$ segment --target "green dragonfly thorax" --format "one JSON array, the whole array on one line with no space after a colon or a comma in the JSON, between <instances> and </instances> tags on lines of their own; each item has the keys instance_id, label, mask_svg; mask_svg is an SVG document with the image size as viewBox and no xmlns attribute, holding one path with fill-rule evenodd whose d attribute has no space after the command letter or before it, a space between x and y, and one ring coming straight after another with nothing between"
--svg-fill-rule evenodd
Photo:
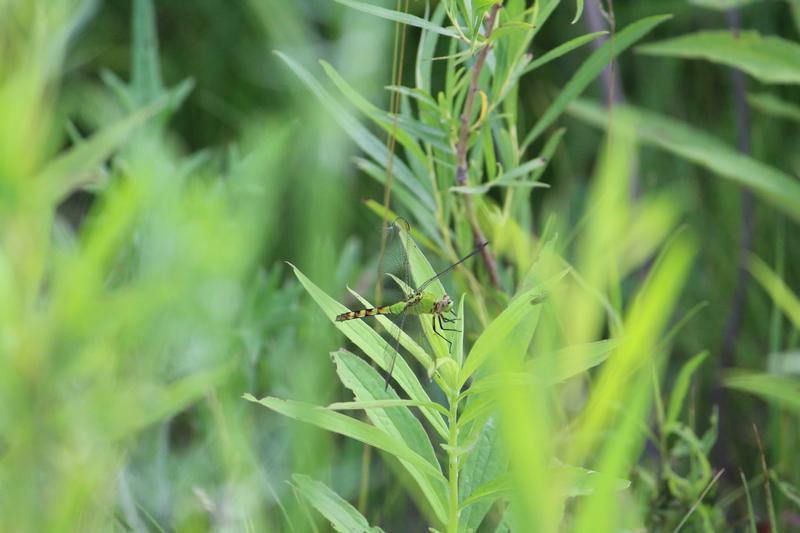
<instances>
[{"instance_id":1,"label":"green dragonfly thorax","mask_svg":"<svg viewBox=\"0 0 800 533\"><path fill-rule=\"evenodd\" d=\"M427 292L411 294L407 299L388 306L388 313L395 314L407 313L416 315L429 314L437 315L451 311L453 303L449 296L445 294L442 298L437 298L433 293Z\"/></svg>"}]
</instances>

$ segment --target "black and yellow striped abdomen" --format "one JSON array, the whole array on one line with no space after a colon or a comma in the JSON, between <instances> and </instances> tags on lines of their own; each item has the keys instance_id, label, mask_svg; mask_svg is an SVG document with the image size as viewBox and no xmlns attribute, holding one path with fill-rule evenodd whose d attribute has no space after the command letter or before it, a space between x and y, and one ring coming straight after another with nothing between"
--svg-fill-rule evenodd
<instances>
[{"instance_id":1,"label":"black and yellow striped abdomen","mask_svg":"<svg viewBox=\"0 0 800 533\"><path fill-rule=\"evenodd\" d=\"M335 321L345 321L347 320L358 319L381 314L386 314L390 312L390 306L382 306L384 307L362 309L355 311L349 311L336 316Z\"/></svg>"}]
</instances>

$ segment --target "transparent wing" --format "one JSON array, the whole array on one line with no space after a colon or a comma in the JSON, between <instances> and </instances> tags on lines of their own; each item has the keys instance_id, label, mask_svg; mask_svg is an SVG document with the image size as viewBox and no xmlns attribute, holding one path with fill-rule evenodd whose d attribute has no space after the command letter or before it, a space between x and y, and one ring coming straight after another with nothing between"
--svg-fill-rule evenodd
<instances>
[{"instance_id":1,"label":"transparent wing","mask_svg":"<svg viewBox=\"0 0 800 533\"><path fill-rule=\"evenodd\" d=\"M456 262L440 272L439 272L427 280L417 288L417 292L423 292L431 283L454 270L458 266L466 261L481 251L481 250L490 243L487 241L480 245L471 252Z\"/></svg>"},{"instance_id":2,"label":"transparent wing","mask_svg":"<svg viewBox=\"0 0 800 533\"><path fill-rule=\"evenodd\" d=\"M410 233L410 224L402 217L396 219L388 228L389 233L387 241L386 257L383 263L387 265L386 275L393 280L397 290L393 293L399 293L398 301L407 299L413 292L411 288L411 278L410 263L403 242L402 232ZM409 324L407 311L398 315L394 321L396 328L387 329L392 338L387 349L390 353L383 356L392 358L387 371L385 387L388 388L400 346L402 337L406 336L406 328Z\"/></svg>"}]
</instances>

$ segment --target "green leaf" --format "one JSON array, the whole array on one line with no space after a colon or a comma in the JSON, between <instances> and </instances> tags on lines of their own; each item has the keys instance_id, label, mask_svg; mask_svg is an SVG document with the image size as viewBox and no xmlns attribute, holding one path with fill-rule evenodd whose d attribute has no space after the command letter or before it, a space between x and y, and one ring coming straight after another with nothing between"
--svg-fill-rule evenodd
<instances>
[{"instance_id":1,"label":"green leaf","mask_svg":"<svg viewBox=\"0 0 800 533\"><path fill-rule=\"evenodd\" d=\"M389 409L370 409L365 412L373 425L395 439L402 442L413 452L424 459L439 472L439 478L429 479L424 472L411 463L399 457L400 462L417 482L438 518L444 523L446 519L445 503L446 497L442 485L436 484L437 480L444 480L431 443L425 431L420 423L407 407L396 407ZM333 354L338 376L344 385L354 393L357 401L364 402L397 401L399 399L393 389L385 389L384 379L369 365L351 353L341 350Z\"/></svg>"},{"instance_id":2,"label":"green leaf","mask_svg":"<svg viewBox=\"0 0 800 533\"><path fill-rule=\"evenodd\" d=\"M321 60L321 65L329 78L345 97L359 110L367 116L387 133L394 133L398 142L412 155L423 164L427 163L427 156L415 139L403 128L399 121L395 124L393 117L375 106L361 95L327 62Z\"/></svg>"},{"instance_id":3,"label":"green leaf","mask_svg":"<svg viewBox=\"0 0 800 533\"><path fill-rule=\"evenodd\" d=\"M382 337L362 320L351 320L342 322L333 322L336 327L386 372L392 359L396 353ZM393 378L411 399L424 403L430 402L431 400L403 357L398 354L395 360L395 365L393 371ZM297 268L290 264L298 279L322 310L332 321L336 315L347 310L344 306L335 301L300 272ZM447 433L443 417L437 411L422 407L422 413L440 433Z\"/></svg>"},{"instance_id":4,"label":"green leaf","mask_svg":"<svg viewBox=\"0 0 800 533\"><path fill-rule=\"evenodd\" d=\"M590 369L604 362L619 344L618 339L608 339L591 343L576 345L561 349L553 356L541 356L531 359L527 364L527 371L541 383L550 385L563 382Z\"/></svg>"},{"instance_id":5,"label":"green leaf","mask_svg":"<svg viewBox=\"0 0 800 533\"><path fill-rule=\"evenodd\" d=\"M573 497L589 495L595 493L598 489L616 491L624 490L630 487L630 481L618 478L610 478L595 471L579 467L565 465L559 462L555 462L551 467L552 477L565 487L564 494L568 497ZM492 501L512 493L515 487L512 479L509 475L504 475L486 483L477 488L468 499L463 502L462 507L467 507L481 501L487 500Z\"/></svg>"},{"instance_id":6,"label":"green leaf","mask_svg":"<svg viewBox=\"0 0 800 533\"><path fill-rule=\"evenodd\" d=\"M702 59L736 68L745 72L765 83L800 83L800 44L773 36L763 36L755 31L744 31L737 34L726 30L698 32L638 47L637 51L648 55L686 58L693 59Z\"/></svg>"},{"instance_id":7,"label":"green leaf","mask_svg":"<svg viewBox=\"0 0 800 533\"><path fill-rule=\"evenodd\" d=\"M781 118L788 119L796 122L800 122L800 106L781 99L769 93L760 93L756 94L748 94L747 99L752 107L766 114Z\"/></svg>"},{"instance_id":8,"label":"green leaf","mask_svg":"<svg viewBox=\"0 0 800 533\"><path fill-rule=\"evenodd\" d=\"M654 113L629 106L615 106L614 113L615 120L623 120L634 126L639 139L659 147L704 167L723 177L750 188L757 194L795 219L800 221L800 185L795 178L737 151L714 137L683 122ZM608 123L607 111L597 104L579 100L570 105L569 112L580 119L599 128L605 128Z\"/></svg>"},{"instance_id":9,"label":"green leaf","mask_svg":"<svg viewBox=\"0 0 800 533\"><path fill-rule=\"evenodd\" d=\"M131 90L134 101L140 105L150 103L162 93L163 85L161 77L155 13L152 0L134 0L133 5L132 21L133 29L131 80Z\"/></svg>"},{"instance_id":10,"label":"green leaf","mask_svg":"<svg viewBox=\"0 0 800 533\"><path fill-rule=\"evenodd\" d=\"M150 118L164 110L170 102L170 95L164 95L151 104L112 125L105 128L79 144L74 146L48 164L35 178L41 181L45 190L49 191L52 203L58 203L77 189L98 178L97 167L128 140L136 130Z\"/></svg>"},{"instance_id":11,"label":"green leaf","mask_svg":"<svg viewBox=\"0 0 800 533\"><path fill-rule=\"evenodd\" d=\"M377 6L353 0L334 0L339 3L374 16L412 26L418 27L422 29L449 37L459 39L460 35L455 31L449 28L445 28L413 15L406 13L387 9Z\"/></svg>"},{"instance_id":12,"label":"green leaf","mask_svg":"<svg viewBox=\"0 0 800 533\"><path fill-rule=\"evenodd\" d=\"M449 188L451 192L457 192L463 194L482 194L489 191L492 187L514 187L549 188L548 184L538 182L534 180L526 180L527 175L538 170L543 170L548 161L540 157L529 161L493 180L477 186L457 186Z\"/></svg>"},{"instance_id":13,"label":"green leaf","mask_svg":"<svg viewBox=\"0 0 800 533\"><path fill-rule=\"evenodd\" d=\"M800 379L761 373L741 372L734 372L724 377L724 383L726 387L756 395L767 401L796 412L800 414Z\"/></svg>"},{"instance_id":14,"label":"green leaf","mask_svg":"<svg viewBox=\"0 0 800 533\"><path fill-rule=\"evenodd\" d=\"M536 320L530 320L532 312L536 312L539 299L542 295L544 290L542 286L536 286L516 297L506 309L491 322L474 344L467 357L459 378L459 389L487 360L493 353L500 353L507 356L504 349L508 343L513 341L512 337L520 338L532 335L532 329L536 324Z\"/></svg>"},{"instance_id":15,"label":"green leaf","mask_svg":"<svg viewBox=\"0 0 800 533\"><path fill-rule=\"evenodd\" d=\"M522 75L526 74L566 54L603 35L607 35L608 31L601 31L582 35L570 40L545 53L538 58L534 60L522 70Z\"/></svg>"},{"instance_id":16,"label":"green leaf","mask_svg":"<svg viewBox=\"0 0 800 533\"><path fill-rule=\"evenodd\" d=\"M434 402L419 402L414 400L396 399L388 399L386 400L363 401L341 402L336 402L328 405L327 408L336 411L362 410L366 411L372 409L387 409L399 407L427 407L438 411L445 415L449 413L443 406Z\"/></svg>"},{"instance_id":17,"label":"green leaf","mask_svg":"<svg viewBox=\"0 0 800 533\"><path fill-rule=\"evenodd\" d=\"M425 459L414 452L400 440L388 434L372 425L322 407L300 402L284 400L271 397L266 397L259 400L249 394L244 394L245 399L262 405L276 412L293 419L311 424L315 426L356 440L382 450L408 462L435 480L446 483L440 472Z\"/></svg>"},{"instance_id":18,"label":"green leaf","mask_svg":"<svg viewBox=\"0 0 800 533\"><path fill-rule=\"evenodd\" d=\"M498 428L494 418L488 418L479 428L478 436L474 446L464 461L459 474L459 493L462 500L460 504L459 521L460 529L465 531L476 530L490 509L494 499L485 490L487 486L491 487L491 481L499 479L507 468L508 462L502 440L502 435ZM481 494L482 490L487 494Z\"/></svg>"},{"instance_id":19,"label":"green leaf","mask_svg":"<svg viewBox=\"0 0 800 533\"><path fill-rule=\"evenodd\" d=\"M592 494L598 491L619 491L624 490L630 487L630 481L605 475L595 471L583 468L563 464L556 461L552 467L554 474L554 478L562 481L559 482L567 488L565 492L568 497L574 497Z\"/></svg>"},{"instance_id":20,"label":"green leaf","mask_svg":"<svg viewBox=\"0 0 800 533\"><path fill-rule=\"evenodd\" d=\"M509 385L542 386L552 386L578 375L607 360L613 350L618 346L620 341L616 339L610 339L590 343L572 346L560 350L554 355L537 356L527 362L525 372L505 372L495 373L474 382L470 388L464 392L464 396L471 396L484 392L497 390ZM473 410L473 403L467 406L461 418L468 420L478 416ZM479 409L485 409L482 403L478 403Z\"/></svg>"},{"instance_id":21,"label":"green leaf","mask_svg":"<svg viewBox=\"0 0 800 533\"><path fill-rule=\"evenodd\" d=\"M368 522L358 510L324 484L305 475L296 474L292 476L294 486L305 499L310 504L327 519L335 530L343 533L354 532L376 533L382 531L379 527L371 527Z\"/></svg>"},{"instance_id":22,"label":"green leaf","mask_svg":"<svg viewBox=\"0 0 800 533\"><path fill-rule=\"evenodd\" d=\"M576 14L573 20L572 19L572 24L576 23L580 18L583 12L584 6L584 0L576 0Z\"/></svg>"},{"instance_id":23,"label":"green leaf","mask_svg":"<svg viewBox=\"0 0 800 533\"><path fill-rule=\"evenodd\" d=\"M748 264L748 268L755 278L761 285L796 328L800 328L800 300L787 286L784 281L773 272L768 265L755 255L751 255Z\"/></svg>"},{"instance_id":24,"label":"green leaf","mask_svg":"<svg viewBox=\"0 0 800 533\"><path fill-rule=\"evenodd\" d=\"M693 357L683 365L675 381L670 397L665 424L668 425L676 422L680 414L687 392L688 392L692 376L698 367L702 364L709 354L708 350L698 354Z\"/></svg>"},{"instance_id":25,"label":"green leaf","mask_svg":"<svg viewBox=\"0 0 800 533\"><path fill-rule=\"evenodd\" d=\"M535 140L562 114L569 104L579 96L586 88L603 70L611 60L646 35L657 26L672 17L669 15L660 15L645 18L633 23L617 33L614 38L608 41L591 54L587 60L581 65L575 74L559 93L555 99L523 141L520 150L524 151Z\"/></svg>"}]
</instances>

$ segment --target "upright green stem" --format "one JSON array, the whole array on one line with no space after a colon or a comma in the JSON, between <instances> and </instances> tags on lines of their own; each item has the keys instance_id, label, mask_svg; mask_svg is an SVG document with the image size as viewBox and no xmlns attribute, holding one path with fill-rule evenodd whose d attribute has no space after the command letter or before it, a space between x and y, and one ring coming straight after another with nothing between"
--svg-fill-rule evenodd
<instances>
[{"instance_id":1,"label":"upright green stem","mask_svg":"<svg viewBox=\"0 0 800 533\"><path fill-rule=\"evenodd\" d=\"M448 398L450 407L449 414L449 433L448 446L449 468L448 479L449 477L449 502L448 525L447 530L451 533L457 533L458 529L459 515L458 471L458 428L457 424L458 398L458 394L450 392Z\"/></svg>"}]
</instances>

